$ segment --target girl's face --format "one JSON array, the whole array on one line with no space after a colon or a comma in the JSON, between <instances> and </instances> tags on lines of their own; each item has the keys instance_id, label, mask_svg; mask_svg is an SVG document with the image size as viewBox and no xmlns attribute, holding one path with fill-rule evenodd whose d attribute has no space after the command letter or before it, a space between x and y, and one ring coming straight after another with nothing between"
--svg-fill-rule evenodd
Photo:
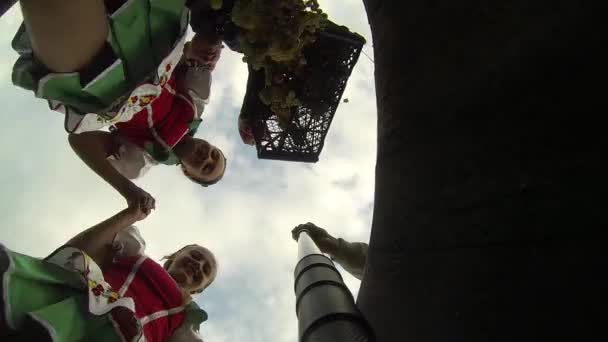
<instances>
[{"instance_id":1,"label":"girl's face","mask_svg":"<svg viewBox=\"0 0 608 342\"><path fill-rule=\"evenodd\" d=\"M197 33L192 40L186 46L184 52L184 56L187 63L192 66L199 66L212 71L215 67L220 57L223 46L221 40L213 39L208 39Z\"/></svg>"},{"instance_id":2,"label":"girl's face","mask_svg":"<svg viewBox=\"0 0 608 342\"><path fill-rule=\"evenodd\" d=\"M187 146L187 153L180 154L180 159L183 169L190 175L198 179L208 182L214 181L223 175L225 168L225 157L221 150L202 139L193 138L183 142L185 151Z\"/></svg>"},{"instance_id":3,"label":"girl's face","mask_svg":"<svg viewBox=\"0 0 608 342\"><path fill-rule=\"evenodd\" d=\"M172 258L170 263L167 268L167 272L171 275L180 287L190 293L206 288L214 279L217 272L217 266L216 261L212 253L206 248L196 245L192 245L184 248L176 253Z\"/></svg>"}]
</instances>

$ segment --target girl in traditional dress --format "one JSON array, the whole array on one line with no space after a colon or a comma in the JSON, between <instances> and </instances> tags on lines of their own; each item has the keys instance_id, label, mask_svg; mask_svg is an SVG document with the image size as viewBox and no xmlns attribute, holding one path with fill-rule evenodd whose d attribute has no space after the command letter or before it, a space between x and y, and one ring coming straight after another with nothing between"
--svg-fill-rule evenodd
<instances>
[{"instance_id":1,"label":"girl in traditional dress","mask_svg":"<svg viewBox=\"0 0 608 342\"><path fill-rule=\"evenodd\" d=\"M223 152L204 140L193 137L201 121L200 116L209 97L211 73L221 53L222 42L212 31L198 33L190 42L184 43L189 19L189 11L184 0L20 0L24 21L13 41L13 46L20 56L13 69L13 84L34 91L37 97L46 99L52 109L65 113L65 128L71 134L70 143L78 155L97 173L124 196L129 203L137 199L153 205L155 199L128 180L141 176L151 165L160 164L179 165L187 177L205 187L222 179L226 164ZM97 130L104 127L112 127L113 134Z\"/></svg>"},{"instance_id":2,"label":"girl in traditional dress","mask_svg":"<svg viewBox=\"0 0 608 342\"><path fill-rule=\"evenodd\" d=\"M237 27L231 20L231 13L235 4L235 0L222 0L220 8L212 8L211 4L207 1L190 0L187 4L191 10L192 14L191 26L195 32L208 32L212 30L220 35L224 43L232 50L236 52L242 53L239 44L239 31ZM254 146L255 142L250 120L241 114L238 119L238 130L243 143Z\"/></svg>"},{"instance_id":3,"label":"girl in traditional dress","mask_svg":"<svg viewBox=\"0 0 608 342\"><path fill-rule=\"evenodd\" d=\"M192 300L191 295L202 292L215 279L217 272L217 262L213 254L206 248L196 245L189 245L168 256L163 267L144 254L145 243L138 231L132 224L146 217L150 211L134 203L110 218L76 236L43 260L14 252L0 244L0 341L52 341L56 342L79 341L155 341L188 342L202 341L198 333L200 323L206 320L207 316Z\"/></svg>"}]
</instances>

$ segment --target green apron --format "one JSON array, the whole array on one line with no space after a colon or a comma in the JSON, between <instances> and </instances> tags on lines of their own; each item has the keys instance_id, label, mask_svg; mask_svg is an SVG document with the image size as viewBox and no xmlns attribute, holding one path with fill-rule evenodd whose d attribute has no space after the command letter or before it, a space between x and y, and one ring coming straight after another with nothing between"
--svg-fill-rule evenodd
<instances>
[{"instance_id":1,"label":"green apron","mask_svg":"<svg viewBox=\"0 0 608 342\"><path fill-rule=\"evenodd\" d=\"M86 312L87 307L83 304L88 290L83 283L79 274L42 260L0 248L3 260L3 267L0 271L2 278L2 309L6 314L5 320L18 332L11 336L14 341L22 340L43 341L50 340L58 342L79 341L101 341L106 342L121 341L110 319L110 315L96 316Z\"/></svg>"},{"instance_id":2,"label":"green apron","mask_svg":"<svg viewBox=\"0 0 608 342\"><path fill-rule=\"evenodd\" d=\"M78 114L96 113L101 115L117 110L135 87L145 81L158 82L157 68L165 56L169 54L182 36L186 33L189 17L189 11L185 5L185 0L127 0L124 5L108 16L110 32L107 42L113 53L112 61L109 61L108 66L84 84L80 72L66 73L52 73L35 58L23 23L12 41L13 49L21 55L13 67L12 80L15 85L35 92L36 97L47 99L53 109L61 105L68 111Z\"/></svg>"},{"instance_id":3,"label":"green apron","mask_svg":"<svg viewBox=\"0 0 608 342\"><path fill-rule=\"evenodd\" d=\"M79 273L66 269L47 261L11 251L0 244L0 311L0 338L3 326L8 325L10 330L14 331L9 337L7 342L14 341L93 342L120 342L121 338L117 333L109 313L97 316L89 313L85 303L88 289ZM186 307L183 326L196 328L207 319L207 313L193 302Z\"/></svg>"}]
</instances>

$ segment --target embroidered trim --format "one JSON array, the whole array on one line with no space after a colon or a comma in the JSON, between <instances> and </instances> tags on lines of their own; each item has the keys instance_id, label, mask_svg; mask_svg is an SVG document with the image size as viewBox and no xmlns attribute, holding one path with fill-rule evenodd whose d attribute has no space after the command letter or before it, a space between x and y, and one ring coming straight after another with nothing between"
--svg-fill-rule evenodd
<instances>
[{"instance_id":1,"label":"embroidered trim","mask_svg":"<svg viewBox=\"0 0 608 342\"><path fill-rule=\"evenodd\" d=\"M198 117L197 107L196 104L187 97L180 93L176 93L175 95L182 99L187 103L190 105L193 110L193 117L196 118Z\"/></svg>"},{"instance_id":2,"label":"embroidered trim","mask_svg":"<svg viewBox=\"0 0 608 342\"><path fill-rule=\"evenodd\" d=\"M187 129L181 136L174 146L173 147L177 145L185 136L189 134L190 131Z\"/></svg>"},{"instance_id":3,"label":"embroidered trim","mask_svg":"<svg viewBox=\"0 0 608 342\"><path fill-rule=\"evenodd\" d=\"M182 312L185 308L185 306L181 306L168 310L162 310L143 317L139 319L139 320L142 325L143 326L148 323L157 319L176 314Z\"/></svg>"},{"instance_id":4,"label":"embroidered trim","mask_svg":"<svg viewBox=\"0 0 608 342\"><path fill-rule=\"evenodd\" d=\"M193 122L198 119L196 108L196 105L191 102L187 97L179 93L174 94L181 99L182 99L192 107L193 111L193 117L192 122ZM185 131L179 138L176 142L174 146L172 146L172 148L176 145L187 135L191 132L191 130L189 126Z\"/></svg>"},{"instance_id":5,"label":"embroidered trim","mask_svg":"<svg viewBox=\"0 0 608 342\"><path fill-rule=\"evenodd\" d=\"M147 256L141 256L134 265L130 273L124 283L121 287L119 291L120 298L121 296L122 298L128 289L140 267L147 258Z\"/></svg>"},{"instance_id":6,"label":"embroidered trim","mask_svg":"<svg viewBox=\"0 0 608 342\"><path fill-rule=\"evenodd\" d=\"M173 95L174 95L178 94L176 90L168 83L166 83L164 87L167 91Z\"/></svg>"},{"instance_id":7,"label":"embroidered trim","mask_svg":"<svg viewBox=\"0 0 608 342\"><path fill-rule=\"evenodd\" d=\"M148 105L146 108L148 115L147 120L148 118L148 123L150 131L155 139L161 146L167 150L171 150L171 148L160 136L154 127L153 115L152 106Z\"/></svg>"}]
</instances>

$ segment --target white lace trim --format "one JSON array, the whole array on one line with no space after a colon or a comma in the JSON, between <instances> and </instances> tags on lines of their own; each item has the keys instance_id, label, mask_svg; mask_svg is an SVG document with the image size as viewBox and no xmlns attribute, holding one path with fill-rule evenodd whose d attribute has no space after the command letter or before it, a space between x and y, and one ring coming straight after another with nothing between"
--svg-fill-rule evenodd
<instances>
[{"instance_id":1,"label":"white lace trim","mask_svg":"<svg viewBox=\"0 0 608 342\"><path fill-rule=\"evenodd\" d=\"M130 273L118 292L121 297L123 297L134 279L136 274L138 271L140 267L147 258L147 256L141 256L134 265Z\"/></svg>"}]
</instances>

